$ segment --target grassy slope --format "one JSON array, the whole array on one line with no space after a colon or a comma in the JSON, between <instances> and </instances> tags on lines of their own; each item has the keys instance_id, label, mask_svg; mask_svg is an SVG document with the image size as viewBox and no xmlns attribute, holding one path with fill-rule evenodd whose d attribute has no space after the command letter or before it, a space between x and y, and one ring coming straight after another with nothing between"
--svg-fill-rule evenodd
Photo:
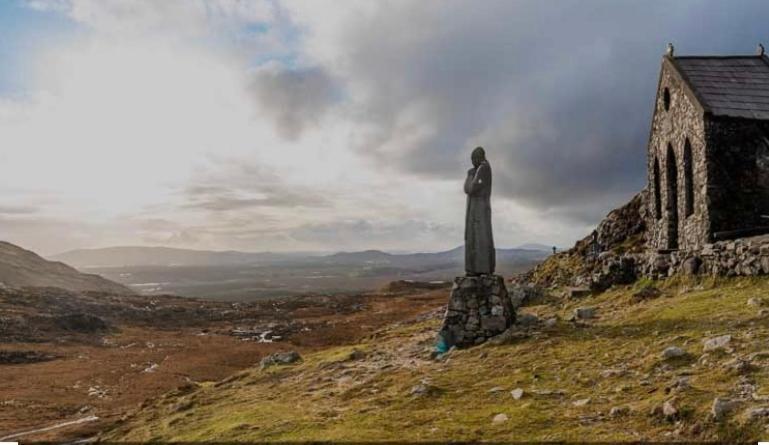
<instances>
[{"instance_id":1,"label":"grassy slope","mask_svg":"<svg viewBox=\"0 0 769 445\"><path fill-rule=\"evenodd\" d=\"M555 327L538 329L510 344L454 351L445 362L428 361L427 353L440 321L435 319L390 327L355 346L368 354L363 359L349 360L350 347L333 348L308 356L300 365L242 372L223 382L204 384L194 390L174 392L138 411L104 438L112 440L439 440L579 440L606 441L704 439L737 440L766 435L758 424L745 424L742 413L749 407L769 406L769 402L743 402L727 422L718 424L707 418L714 397L735 397L740 376L723 366L730 359L769 349L769 315L759 315L760 307L746 305L747 298L768 296L769 279L734 279L714 283L657 283L667 295L635 304L630 296L642 283L576 302L543 304L526 307L523 311L567 318L576 306L596 306L600 318L582 327L561 320ZM711 353L703 364L702 338L732 333L734 352ZM649 415L651 409L674 397L683 419L678 423ZM769 370L756 358L755 369L746 376L755 383L759 395L769 395ZM691 356L667 362L660 358L661 351L672 344L684 348ZM426 379L439 390L435 394L411 396L411 387ZM683 375L690 376L691 389L668 394L665 389ZM628 415L613 419L608 414L615 405L631 408ZM514 400L508 391L522 387L526 393L521 400ZM504 412L510 420L493 424L493 416ZM604 370L627 368L623 375L607 375ZM573 401L590 397L590 404L574 407ZM692 427L699 422L702 432L693 434ZM548 395L546 391L563 391L563 395ZM499 386L503 391L489 392Z\"/></svg>"}]
</instances>

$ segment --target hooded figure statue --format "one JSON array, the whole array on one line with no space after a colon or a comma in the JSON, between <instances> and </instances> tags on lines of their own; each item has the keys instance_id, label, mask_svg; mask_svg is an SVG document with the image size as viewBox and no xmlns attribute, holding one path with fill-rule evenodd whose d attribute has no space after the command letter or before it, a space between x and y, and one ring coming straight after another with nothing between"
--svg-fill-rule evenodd
<instances>
[{"instance_id":1,"label":"hooded figure statue","mask_svg":"<svg viewBox=\"0 0 769 445\"><path fill-rule=\"evenodd\" d=\"M465 236L465 268L467 275L493 274L495 270L495 250L492 232L490 198L492 182L492 172L482 147L478 147L473 150L471 157L473 168L468 170L464 186L464 190L467 195L467 202Z\"/></svg>"}]
</instances>

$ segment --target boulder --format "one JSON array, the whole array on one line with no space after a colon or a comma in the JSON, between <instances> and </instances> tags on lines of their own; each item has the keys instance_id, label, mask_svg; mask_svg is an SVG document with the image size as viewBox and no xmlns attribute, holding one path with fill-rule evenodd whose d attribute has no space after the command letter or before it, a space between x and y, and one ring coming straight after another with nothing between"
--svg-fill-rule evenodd
<instances>
[{"instance_id":1,"label":"boulder","mask_svg":"<svg viewBox=\"0 0 769 445\"><path fill-rule=\"evenodd\" d=\"M424 396L428 396L435 395L441 392L439 388L431 384L427 381L422 381L416 385L411 388L410 393L413 396L418 396L416 397Z\"/></svg>"},{"instance_id":2,"label":"boulder","mask_svg":"<svg viewBox=\"0 0 769 445\"><path fill-rule=\"evenodd\" d=\"M675 346L670 346L664 349L661 355L662 359L671 359L685 356L687 354L685 350Z\"/></svg>"},{"instance_id":3,"label":"boulder","mask_svg":"<svg viewBox=\"0 0 769 445\"><path fill-rule=\"evenodd\" d=\"M702 261L698 256L690 257L683 261L681 268L684 275L697 275L700 269L701 263L702 265Z\"/></svg>"},{"instance_id":4,"label":"boulder","mask_svg":"<svg viewBox=\"0 0 769 445\"><path fill-rule=\"evenodd\" d=\"M590 398L586 398L584 399L580 399L573 402L572 403L573 406L578 407L582 407L588 405L591 401L591 399Z\"/></svg>"},{"instance_id":5,"label":"boulder","mask_svg":"<svg viewBox=\"0 0 769 445\"><path fill-rule=\"evenodd\" d=\"M651 286L644 286L643 288L633 294L632 298L634 302L639 302L651 299L655 299L662 295L662 292L658 288Z\"/></svg>"},{"instance_id":6,"label":"boulder","mask_svg":"<svg viewBox=\"0 0 769 445\"><path fill-rule=\"evenodd\" d=\"M523 326L534 326L540 323L540 319L536 315L530 314L519 314L516 319L516 323Z\"/></svg>"},{"instance_id":7,"label":"boulder","mask_svg":"<svg viewBox=\"0 0 769 445\"><path fill-rule=\"evenodd\" d=\"M581 320L588 319L592 319L596 317L596 309L592 307L579 307L574 310L574 315L575 319Z\"/></svg>"},{"instance_id":8,"label":"boulder","mask_svg":"<svg viewBox=\"0 0 769 445\"><path fill-rule=\"evenodd\" d=\"M566 294L567 298L572 299L578 299L592 295L590 288L584 287L572 287L567 289Z\"/></svg>"},{"instance_id":9,"label":"boulder","mask_svg":"<svg viewBox=\"0 0 769 445\"><path fill-rule=\"evenodd\" d=\"M511 394L512 398L516 400L520 400L524 395L525 394L523 389L519 388L517 388L513 390L512 389Z\"/></svg>"},{"instance_id":10,"label":"boulder","mask_svg":"<svg viewBox=\"0 0 769 445\"><path fill-rule=\"evenodd\" d=\"M706 352L713 351L721 349L725 349L729 347L732 338L729 334L710 338L703 341L703 350Z\"/></svg>"},{"instance_id":11,"label":"boulder","mask_svg":"<svg viewBox=\"0 0 769 445\"><path fill-rule=\"evenodd\" d=\"M610 409L609 416L613 418L616 418L626 416L630 411L628 407L626 406L623 406L619 407L613 407Z\"/></svg>"},{"instance_id":12,"label":"boulder","mask_svg":"<svg viewBox=\"0 0 769 445\"><path fill-rule=\"evenodd\" d=\"M662 408L662 414L668 419L675 419L678 415L678 409L675 404L672 400L668 400L663 403Z\"/></svg>"},{"instance_id":13,"label":"boulder","mask_svg":"<svg viewBox=\"0 0 769 445\"><path fill-rule=\"evenodd\" d=\"M503 423L509 420L508 416L506 414L502 413L495 415L493 419L492 420L493 423Z\"/></svg>"},{"instance_id":14,"label":"boulder","mask_svg":"<svg viewBox=\"0 0 769 445\"><path fill-rule=\"evenodd\" d=\"M719 421L725 419L728 414L736 407L737 403L731 400L718 397L714 399L711 409L711 414L714 420Z\"/></svg>"},{"instance_id":15,"label":"boulder","mask_svg":"<svg viewBox=\"0 0 769 445\"><path fill-rule=\"evenodd\" d=\"M295 351L290 351L288 352L282 352L274 353L268 356L263 358L260 363L261 370L267 368L271 366L280 365L286 365L295 363L301 360L300 354Z\"/></svg>"}]
</instances>

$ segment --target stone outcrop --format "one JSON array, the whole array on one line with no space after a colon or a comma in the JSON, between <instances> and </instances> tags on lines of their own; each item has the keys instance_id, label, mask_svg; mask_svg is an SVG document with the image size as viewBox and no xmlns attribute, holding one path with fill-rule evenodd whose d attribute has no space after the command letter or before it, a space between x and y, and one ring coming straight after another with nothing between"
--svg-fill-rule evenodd
<instances>
[{"instance_id":1,"label":"stone outcrop","mask_svg":"<svg viewBox=\"0 0 769 445\"><path fill-rule=\"evenodd\" d=\"M443 342L446 347L456 346L463 347L481 344L489 338L500 334L513 324L515 320L515 310L508 295L503 277L496 275L480 275L478 276L461 276L455 278L443 324L439 334L439 342Z\"/></svg>"},{"instance_id":2,"label":"stone outcrop","mask_svg":"<svg viewBox=\"0 0 769 445\"><path fill-rule=\"evenodd\" d=\"M573 248L551 256L531 271L516 279L516 281L546 287L559 286L588 288L594 291L602 291L614 284L625 284L633 282L637 277L637 263L643 260L645 235L646 193L642 191L636 195L625 205L612 211L599 223L594 232L577 242Z\"/></svg>"}]
</instances>

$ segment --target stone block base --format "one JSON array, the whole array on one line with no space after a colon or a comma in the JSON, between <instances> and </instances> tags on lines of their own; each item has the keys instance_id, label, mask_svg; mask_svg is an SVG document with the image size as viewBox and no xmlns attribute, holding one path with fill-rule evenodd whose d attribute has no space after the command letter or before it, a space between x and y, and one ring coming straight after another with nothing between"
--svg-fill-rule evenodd
<instances>
[{"instance_id":1,"label":"stone block base","mask_svg":"<svg viewBox=\"0 0 769 445\"><path fill-rule=\"evenodd\" d=\"M494 336L502 333L515 322L515 310L508 295L503 277L498 275L481 275L479 276L461 276L455 278L442 328L439 333L439 341L446 347L456 346L465 347L479 344Z\"/></svg>"}]
</instances>

